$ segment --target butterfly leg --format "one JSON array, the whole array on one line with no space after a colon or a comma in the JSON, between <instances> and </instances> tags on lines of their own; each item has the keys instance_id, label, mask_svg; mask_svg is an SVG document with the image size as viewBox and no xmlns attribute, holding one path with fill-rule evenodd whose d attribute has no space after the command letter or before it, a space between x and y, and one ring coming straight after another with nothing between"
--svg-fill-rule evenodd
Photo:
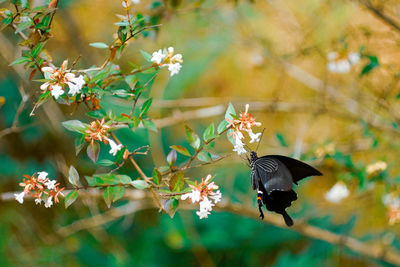
<instances>
[{"instance_id":1,"label":"butterfly leg","mask_svg":"<svg viewBox=\"0 0 400 267\"><path fill-rule=\"evenodd\" d=\"M260 216L260 217L263 221L264 217L264 215L262 209L263 206L262 201L262 193L263 195L262 191L257 190L257 199L258 205Z\"/></svg>"}]
</instances>

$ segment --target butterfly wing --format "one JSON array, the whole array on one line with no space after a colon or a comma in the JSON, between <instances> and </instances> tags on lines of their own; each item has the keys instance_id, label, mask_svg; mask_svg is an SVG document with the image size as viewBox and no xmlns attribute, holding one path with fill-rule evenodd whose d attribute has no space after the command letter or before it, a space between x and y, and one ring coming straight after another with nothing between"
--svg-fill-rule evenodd
<instances>
[{"instance_id":1,"label":"butterfly wing","mask_svg":"<svg viewBox=\"0 0 400 267\"><path fill-rule=\"evenodd\" d=\"M307 164L298 160L289 157L278 155L269 155L265 157L276 159L283 163L287 168L290 172L294 183L297 184L297 182L307 177L312 176L320 176L323 174L322 173L318 171L318 170Z\"/></svg>"},{"instance_id":2,"label":"butterfly wing","mask_svg":"<svg viewBox=\"0 0 400 267\"><path fill-rule=\"evenodd\" d=\"M287 191L292 189L293 183L291 174L287 168L280 161L275 159L268 156L264 156L257 159L254 163L254 170L255 174L259 179L267 194L277 190L280 191Z\"/></svg>"}]
</instances>

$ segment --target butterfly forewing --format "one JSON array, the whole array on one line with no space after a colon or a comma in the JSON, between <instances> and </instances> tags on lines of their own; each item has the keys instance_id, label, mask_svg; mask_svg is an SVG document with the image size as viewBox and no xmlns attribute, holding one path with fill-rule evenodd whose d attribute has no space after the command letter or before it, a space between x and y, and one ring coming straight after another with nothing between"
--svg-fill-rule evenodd
<instances>
[{"instance_id":1,"label":"butterfly forewing","mask_svg":"<svg viewBox=\"0 0 400 267\"><path fill-rule=\"evenodd\" d=\"M269 193L276 190L280 191L284 191L291 190L293 185L292 177L289 171L282 163L275 159L267 156L256 159L253 166L256 175L260 180L262 185L263 185L266 192Z\"/></svg>"}]
</instances>

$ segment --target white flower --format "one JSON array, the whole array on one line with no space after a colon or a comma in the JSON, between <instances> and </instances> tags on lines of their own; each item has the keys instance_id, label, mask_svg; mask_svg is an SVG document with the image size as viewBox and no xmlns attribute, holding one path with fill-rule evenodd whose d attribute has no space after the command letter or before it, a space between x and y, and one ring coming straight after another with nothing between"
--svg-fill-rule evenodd
<instances>
[{"instance_id":1,"label":"white flower","mask_svg":"<svg viewBox=\"0 0 400 267\"><path fill-rule=\"evenodd\" d=\"M398 196L394 194L387 194L383 196L382 201L385 206L389 206L395 208L399 208L400 206L400 201Z\"/></svg>"},{"instance_id":2,"label":"white flower","mask_svg":"<svg viewBox=\"0 0 400 267\"><path fill-rule=\"evenodd\" d=\"M164 52L160 49L161 50L159 50L155 52L153 52L152 56L151 61L157 63L155 64L160 64L164 59L166 57L166 53Z\"/></svg>"},{"instance_id":3,"label":"white flower","mask_svg":"<svg viewBox=\"0 0 400 267\"><path fill-rule=\"evenodd\" d=\"M52 84L52 88L51 93L56 99L63 94L64 94L64 90L62 90L62 87L57 84L53 85Z\"/></svg>"},{"instance_id":4,"label":"white flower","mask_svg":"<svg viewBox=\"0 0 400 267\"><path fill-rule=\"evenodd\" d=\"M14 194L16 200L21 204L23 204L24 200L25 192L22 192L18 194Z\"/></svg>"},{"instance_id":5,"label":"white flower","mask_svg":"<svg viewBox=\"0 0 400 267\"><path fill-rule=\"evenodd\" d=\"M247 152L246 151L244 148L244 143L240 140L243 138L243 134L239 131L235 133L235 143L233 151L237 152L239 156L240 155Z\"/></svg>"},{"instance_id":6,"label":"white flower","mask_svg":"<svg viewBox=\"0 0 400 267\"><path fill-rule=\"evenodd\" d=\"M200 211L205 211L203 210L210 211L211 211L213 206L215 206L207 197L203 197L205 198L200 202Z\"/></svg>"},{"instance_id":7,"label":"white flower","mask_svg":"<svg viewBox=\"0 0 400 267\"><path fill-rule=\"evenodd\" d=\"M172 76L179 73L179 72L182 67L183 66L179 63L174 63L172 64L168 64L168 69L170 72L170 76Z\"/></svg>"},{"instance_id":8,"label":"white flower","mask_svg":"<svg viewBox=\"0 0 400 267\"><path fill-rule=\"evenodd\" d=\"M44 171L36 173L38 174L38 180L40 181L44 181L47 177L48 173Z\"/></svg>"},{"instance_id":9,"label":"white flower","mask_svg":"<svg viewBox=\"0 0 400 267\"><path fill-rule=\"evenodd\" d=\"M181 54L177 54L175 55L171 58L171 62L174 63L179 62L177 63L181 63L183 62L182 57L182 55Z\"/></svg>"},{"instance_id":10,"label":"white flower","mask_svg":"<svg viewBox=\"0 0 400 267\"><path fill-rule=\"evenodd\" d=\"M215 204L221 201L222 194L221 193L219 189L218 191L214 193L215 194L209 196L210 199L211 197L212 201L213 199Z\"/></svg>"},{"instance_id":11,"label":"white flower","mask_svg":"<svg viewBox=\"0 0 400 267\"><path fill-rule=\"evenodd\" d=\"M261 132L259 133L254 134L252 131L253 130L249 130L248 132L249 136L251 139L249 143L258 142L260 141L260 137L262 133Z\"/></svg>"},{"instance_id":12,"label":"white flower","mask_svg":"<svg viewBox=\"0 0 400 267\"><path fill-rule=\"evenodd\" d=\"M54 189L55 187L56 182L58 181L54 180L49 180L49 181L45 183L45 186L50 190Z\"/></svg>"},{"instance_id":13,"label":"white flower","mask_svg":"<svg viewBox=\"0 0 400 267\"><path fill-rule=\"evenodd\" d=\"M333 61L328 63L327 67L330 72L342 73L346 73L350 71L351 67L350 62L347 60L340 60L338 61Z\"/></svg>"},{"instance_id":14,"label":"white flower","mask_svg":"<svg viewBox=\"0 0 400 267\"><path fill-rule=\"evenodd\" d=\"M140 0L122 0L122 3L121 3L124 8L128 8L132 5L130 4L139 4L140 2Z\"/></svg>"},{"instance_id":15,"label":"white flower","mask_svg":"<svg viewBox=\"0 0 400 267\"><path fill-rule=\"evenodd\" d=\"M342 73L346 73L350 71L351 67L350 62L347 60L341 60L336 63L337 72Z\"/></svg>"},{"instance_id":16,"label":"white flower","mask_svg":"<svg viewBox=\"0 0 400 267\"><path fill-rule=\"evenodd\" d=\"M349 191L346 185L342 182L337 182L325 195L325 199L333 203L338 203L343 199L349 196Z\"/></svg>"},{"instance_id":17,"label":"white flower","mask_svg":"<svg viewBox=\"0 0 400 267\"><path fill-rule=\"evenodd\" d=\"M69 92L72 96L76 95L76 94L81 92L82 88L85 83L85 82L82 75L78 76L80 77L70 79L67 83L70 89Z\"/></svg>"},{"instance_id":18,"label":"white flower","mask_svg":"<svg viewBox=\"0 0 400 267\"><path fill-rule=\"evenodd\" d=\"M40 86L41 91L42 90L46 90L50 84L47 82L43 84Z\"/></svg>"},{"instance_id":19,"label":"white flower","mask_svg":"<svg viewBox=\"0 0 400 267\"><path fill-rule=\"evenodd\" d=\"M327 54L328 61L327 68L330 72L341 73L346 73L350 71L351 67L351 65L356 64L360 59L360 54L355 52L348 53L346 58L341 57L338 52L331 52Z\"/></svg>"},{"instance_id":20,"label":"white flower","mask_svg":"<svg viewBox=\"0 0 400 267\"><path fill-rule=\"evenodd\" d=\"M359 62L358 61L360 60L360 54L355 52L351 52L350 54L349 52L348 58L351 64L355 64Z\"/></svg>"},{"instance_id":21,"label":"white flower","mask_svg":"<svg viewBox=\"0 0 400 267\"><path fill-rule=\"evenodd\" d=\"M109 139L108 141L109 141L111 148L109 152L111 154L114 156L116 155L118 151L120 151L123 146L122 144L117 145L113 140Z\"/></svg>"},{"instance_id":22,"label":"white flower","mask_svg":"<svg viewBox=\"0 0 400 267\"><path fill-rule=\"evenodd\" d=\"M36 198L35 200L35 204L41 204L42 200L41 198Z\"/></svg>"},{"instance_id":23,"label":"white flower","mask_svg":"<svg viewBox=\"0 0 400 267\"><path fill-rule=\"evenodd\" d=\"M207 216L211 213L206 210L199 210L201 211L197 211L196 213L199 217L200 219L207 218L209 217Z\"/></svg>"},{"instance_id":24,"label":"white flower","mask_svg":"<svg viewBox=\"0 0 400 267\"><path fill-rule=\"evenodd\" d=\"M370 174L374 174L379 173L387 169L387 163L382 161L378 161L378 162L371 164L369 164L366 168L367 173Z\"/></svg>"},{"instance_id":25,"label":"white flower","mask_svg":"<svg viewBox=\"0 0 400 267\"><path fill-rule=\"evenodd\" d=\"M333 51L329 53L328 52L327 57L329 61L333 61L338 58L339 54L337 52Z\"/></svg>"},{"instance_id":26,"label":"white flower","mask_svg":"<svg viewBox=\"0 0 400 267\"><path fill-rule=\"evenodd\" d=\"M56 70L52 67L50 67L46 66L48 67L43 67L40 69L44 72L54 73Z\"/></svg>"},{"instance_id":27,"label":"white flower","mask_svg":"<svg viewBox=\"0 0 400 267\"><path fill-rule=\"evenodd\" d=\"M53 205L52 196L50 196L50 198L49 196L45 202L45 207L48 208L49 208Z\"/></svg>"},{"instance_id":28,"label":"white flower","mask_svg":"<svg viewBox=\"0 0 400 267\"><path fill-rule=\"evenodd\" d=\"M200 191L196 190L193 189L192 191L181 196L182 201L183 200L187 200L185 199L189 198L193 201L191 202L194 203L200 201Z\"/></svg>"},{"instance_id":29,"label":"white flower","mask_svg":"<svg viewBox=\"0 0 400 267\"><path fill-rule=\"evenodd\" d=\"M243 146L243 144L236 144L234 147L233 151L236 152L237 152L238 155L245 154L246 152L246 151Z\"/></svg>"}]
</instances>

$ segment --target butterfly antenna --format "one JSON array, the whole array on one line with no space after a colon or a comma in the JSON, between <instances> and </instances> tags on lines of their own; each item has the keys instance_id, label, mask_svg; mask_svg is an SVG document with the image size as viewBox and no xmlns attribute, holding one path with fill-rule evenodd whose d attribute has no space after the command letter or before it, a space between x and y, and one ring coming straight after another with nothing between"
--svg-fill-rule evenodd
<instances>
[{"instance_id":1,"label":"butterfly antenna","mask_svg":"<svg viewBox=\"0 0 400 267\"><path fill-rule=\"evenodd\" d=\"M247 152L251 152L251 150L249 146L246 145L248 144L244 144L244 147Z\"/></svg>"},{"instance_id":2,"label":"butterfly antenna","mask_svg":"<svg viewBox=\"0 0 400 267\"><path fill-rule=\"evenodd\" d=\"M265 129L266 128L264 128L260 137L260 141L259 141L255 151L257 152L262 139Z\"/></svg>"}]
</instances>

